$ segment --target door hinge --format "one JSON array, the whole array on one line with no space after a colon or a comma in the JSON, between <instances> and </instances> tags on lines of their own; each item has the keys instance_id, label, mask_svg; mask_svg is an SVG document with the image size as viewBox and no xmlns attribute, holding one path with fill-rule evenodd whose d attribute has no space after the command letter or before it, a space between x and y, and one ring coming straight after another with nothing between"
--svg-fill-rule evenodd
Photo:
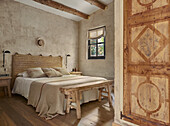
<instances>
[{"instance_id":1,"label":"door hinge","mask_svg":"<svg viewBox=\"0 0 170 126\"><path fill-rule=\"evenodd\" d=\"M125 118L132 120L133 120L133 119L125 115L124 116L121 110L120 113L120 119Z\"/></svg>"}]
</instances>

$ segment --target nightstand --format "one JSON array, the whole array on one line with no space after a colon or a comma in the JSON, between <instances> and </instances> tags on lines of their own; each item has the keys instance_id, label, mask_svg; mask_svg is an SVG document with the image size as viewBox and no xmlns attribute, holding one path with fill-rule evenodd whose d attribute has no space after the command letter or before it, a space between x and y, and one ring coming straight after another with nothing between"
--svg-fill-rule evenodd
<instances>
[{"instance_id":1,"label":"nightstand","mask_svg":"<svg viewBox=\"0 0 170 126\"><path fill-rule=\"evenodd\" d=\"M12 77L6 76L8 77L0 77L0 87L5 87L5 95L7 94L6 91L6 87L8 90L8 96L11 97L10 84Z\"/></svg>"},{"instance_id":2,"label":"nightstand","mask_svg":"<svg viewBox=\"0 0 170 126\"><path fill-rule=\"evenodd\" d=\"M70 72L70 74L75 75L82 75L82 72L77 72L79 71L75 72Z\"/></svg>"}]
</instances>

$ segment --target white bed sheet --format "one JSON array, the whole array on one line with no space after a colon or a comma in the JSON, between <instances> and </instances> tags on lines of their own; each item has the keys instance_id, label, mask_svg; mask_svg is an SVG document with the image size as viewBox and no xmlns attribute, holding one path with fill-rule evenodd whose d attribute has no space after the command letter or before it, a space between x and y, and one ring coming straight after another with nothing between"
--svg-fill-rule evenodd
<instances>
[{"instance_id":1,"label":"white bed sheet","mask_svg":"<svg viewBox=\"0 0 170 126\"><path fill-rule=\"evenodd\" d=\"M17 77L15 80L14 86L12 90L12 93L15 94L19 94L23 96L27 99L28 99L29 94L30 86L33 81L44 79L48 79L48 77L38 78L31 78L21 77ZM75 75L65 75L63 76L61 77L73 76L77 76Z\"/></svg>"}]
</instances>

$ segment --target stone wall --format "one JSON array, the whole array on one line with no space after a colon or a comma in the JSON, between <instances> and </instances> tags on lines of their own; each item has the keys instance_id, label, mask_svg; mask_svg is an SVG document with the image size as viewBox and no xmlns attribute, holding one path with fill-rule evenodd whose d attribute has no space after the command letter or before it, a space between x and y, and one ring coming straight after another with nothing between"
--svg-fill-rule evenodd
<instances>
[{"instance_id":1,"label":"stone wall","mask_svg":"<svg viewBox=\"0 0 170 126\"><path fill-rule=\"evenodd\" d=\"M113 21L114 17L113 3L109 4L107 9L105 10L101 10L101 9L94 13L90 16L90 19L80 21L79 26L79 68L83 73L83 75L99 76L104 77L111 79L115 78L114 77L114 19ZM88 49L88 39L87 34L88 30L94 28L99 27L101 26L106 26L106 55L105 59L92 59L88 60L88 53L87 55Z\"/></svg>"},{"instance_id":2,"label":"stone wall","mask_svg":"<svg viewBox=\"0 0 170 126\"><path fill-rule=\"evenodd\" d=\"M2 50L7 50L11 51L11 54L6 54L7 73L11 73L11 64L12 56L16 51L20 54L26 54L30 53L33 55L37 55L41 54L45 56L51 55L56 56L61 55L65 61L65 54L69 53L72 56L68 58L68 70L70 70L74 67L78 67L78 22L73 21L44 11L39 9L34 8L17 2L15 2L12 0L0 0L0 74L4 73L2 66ZM37 46L35 41L37 37L41 37L44 38L45 42L45 46L41 47Z\"/></svg>"}]
</instances>

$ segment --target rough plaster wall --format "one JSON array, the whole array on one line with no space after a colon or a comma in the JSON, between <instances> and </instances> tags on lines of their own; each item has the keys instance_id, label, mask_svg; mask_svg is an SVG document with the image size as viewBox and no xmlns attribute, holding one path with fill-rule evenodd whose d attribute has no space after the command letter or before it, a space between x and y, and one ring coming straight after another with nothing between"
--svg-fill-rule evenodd
<instances>
[{"instance_id":1,"label":"rough plaster wall","mask_svg":"<svg viewBox=\"0 0 170 126\"><path fill-rule=\"evenodd\" d=\"M101 9L90 16L90 19L80 21L79 26L79 68L83 73L83 75L99 76L104 77L111 79L115 78L114 77L114 32L114 22L113 18L114 14L113 7L113 3L109 4L107 9L105 10L101 10ZM106 56L105 60L101 59L92 59L88 60L88 56L87 52L88 48L87 43L88 43L87 32L89 29L98 27L101 26L106 26Z\"/></svg>"},{"instance_id":2,"label":"rough plaster wall","mask_svg":"<svg viewBox=\"0 0 170 126\"><path fill-rule=\"evenodd\" d=\"M114 85L115 101L114 107L115 113L114 120L115 122L120 124L121 123L120 116L120 111L124 110L123 109L123 91L122 92L123 86L123 54L123 0L118 0L120 1L115 0L115 6L114 10L115 14L115 32L115 74Z\"/></svg>"},{"instance_id":3,"label":"rough plaster wall","mask_svg":"<svg viewBox=\"0 0 170 126\"><path fill-rule=\"evenodd\" d=\"M12 56L16 51L20 54L26 54L30 53L33 55L37 55L41 54L45 56L51 55L56 56L61 55L65 61L65 54L69 53L72 56L68 58L68 70L70 70L74 67L78 67L78 23L74 21L43 11L14 1L12 0L0 0L0 66L3 66L2 65L2 50L10 50L12 54L6 54L6 61L8 73L11 73L11 64ZM38 47L35 42L35 41L37 37L43 37L45 41L45 46L43 47ZM0 67L0 74L4 73L2 67Z\"/></svg>"}]
</instances>

